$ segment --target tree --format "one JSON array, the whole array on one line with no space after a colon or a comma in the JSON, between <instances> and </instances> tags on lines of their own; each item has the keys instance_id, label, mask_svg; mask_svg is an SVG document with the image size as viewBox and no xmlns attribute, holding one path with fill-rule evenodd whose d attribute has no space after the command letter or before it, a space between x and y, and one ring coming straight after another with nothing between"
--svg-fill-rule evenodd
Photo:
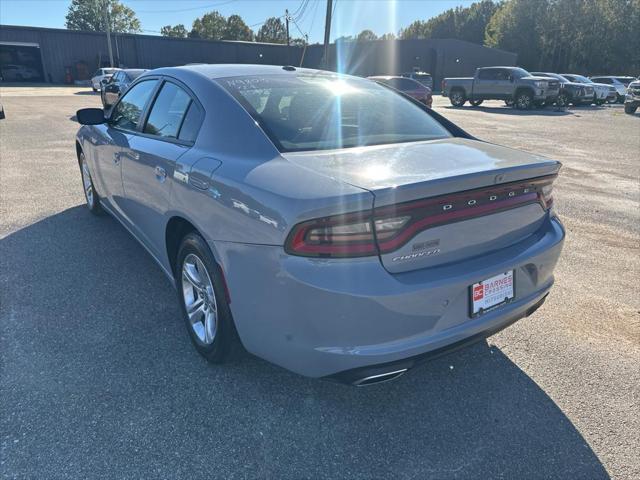
<instances>
[{"instance_id":1,"label":"tree","mask_svg":"<svg viewBox=\"0 0 640 480\"><path fill-rule=\"evenodd\" d=\"M386 33L379 37L380 40L394 40L396 39L396 35L394 33L390 32L391 33Z\"/></svg>"},{"instance_id":2,"label":"tree","mask_svg":"<svg viewBox=\"0 0 640 480\"><path fill-rule=\"evenodd\" d=\"M161 27L161 35L163 36L179 38L186 38L188 34L187 30L183 24L178 24L174 26L168 25Z\"/></svg>"},{"instance_id":3,"label":"tree","mask_svg":"<svg viewBox=\"0 0 640 480\"><path fill-rule=\"evenodd\" d=\"M228 40L233 40L252 41L254 37L254 33L253 32L239 15L231 15L227 20L223 35L223 39Z\"/></svg>"},{"instance_id":4,"label":"tree","mask_svg":"<svg viewBox=\"0 0 640 480\"><path fill-rule=\"evenodd\" d=\"M373 31L366 29L359 33L356 39L358 41L370 41L377 40L377 36Z\"/></svg>"},{"instance_id":5,"label":"tree","mask_svg":"<svg viewBox=\"0 0 640 480\"><path fill-rule=\"evenodd\" d=\"M258 42L279 43L285 44L287 40L286 28L281 19L277 17L271 17L265 22L259 30L256 37Z\"/></svg>"},{"instance_id":6,"label":"tree","mask_svg":"<svg viewBox=\"0 0 640 480\"><path fill-rule=\"evenodd\" d=\"M541 67L542 44L544 35L543 28L547 18L548 0L512 0L504 3L492 17L486 28L485 41L487 46L498 48L518 53L518 63L525 68L536 70Z\"/></svg>"},{"instance_id":7,"label":"tree","mask_svg":"<svg viewBox=\"0 0 640 480\"><path fill-rule=\"evenodd\" d=\"M227 25L226 19L217 11L213 11L203 15L201 18L197 18L193 23L191 32L189 33L189 37L213 40L219 40L223 39Z\"/></svg>"},{"instance_id":8,"label":"tree","mask_svg":"<svg viewBox=\"0 0 640 480\"><path fill-rule=\"evenodd\" d=\"M71 0L66 17L66 28L72 30L106 31L107 23L105 22L104 9L106 4L110 25L111 32L124 33L136 33L141 31L141 25L134 11L130 8L120 3L120 0Z\"/></svg>"},{"instance_id":9,"label":"tree","mask_svg":"<svg viewBox=\"0 0 640 480\"><path fill-rule=\"evenodd\" d=\"M427 29L427 22L419 20L412 22L408 27L400 30L399 35L399 39L414 39L429 38L429 33Z\"/></svg>"}]
</instances>

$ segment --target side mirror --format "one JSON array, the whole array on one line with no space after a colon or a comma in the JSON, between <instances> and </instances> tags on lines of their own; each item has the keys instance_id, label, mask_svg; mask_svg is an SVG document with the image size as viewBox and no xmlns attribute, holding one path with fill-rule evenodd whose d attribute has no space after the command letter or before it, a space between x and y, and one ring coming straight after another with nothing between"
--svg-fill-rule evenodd
<instances>
[{"instance_id":1,"label":"side mirror","mask_svg":"<svg viewBox=\"0 0 640 480\"><path fill-rule=\"evenodd\" d=\"M97 125L105 123L106 121L105 115L103 110L98 108L85 108L77 111L76 116L78 123L85 125Z\"/></svg>"}]
</instances>

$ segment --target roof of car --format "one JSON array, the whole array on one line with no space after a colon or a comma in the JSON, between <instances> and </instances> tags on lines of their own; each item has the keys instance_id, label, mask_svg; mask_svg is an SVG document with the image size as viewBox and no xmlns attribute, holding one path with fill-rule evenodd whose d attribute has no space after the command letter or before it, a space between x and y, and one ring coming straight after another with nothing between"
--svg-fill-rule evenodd
<instances>
[{"instance_id":1,"label":"roof of car","mask_svg":"<svg viewBox=\"0 0 640 480\"><path fill-rule=\"evenodd\" d=\"M335 72L327 72L319 70L294 67L286 67L274 65L246 64L196 64L194 65L187 65L176 67L170 67L158 69L157 73L166 73L178 71L189 71L194 72L212 79L219 78L254 75L285 74L289 72L294 73L303 73L316 74L320 73L335 74Z\"/></svg>"},{"instance_id":2,"label":"roof of car","mask_svg":"<svg viewBox=\"0 0 640 480\"><path fill-rule=\"evenodd\" d=\"M367 77L368 79L379 80L401 79L407 79L407 77L405 77L394 75L380 75L376 76L371 76Z\"/></svg>"}]
</instances>

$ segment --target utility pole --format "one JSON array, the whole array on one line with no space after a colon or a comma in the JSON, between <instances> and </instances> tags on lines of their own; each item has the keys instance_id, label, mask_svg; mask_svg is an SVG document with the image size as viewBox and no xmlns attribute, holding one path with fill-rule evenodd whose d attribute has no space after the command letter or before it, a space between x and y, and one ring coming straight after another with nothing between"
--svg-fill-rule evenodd
<instances>
[{"instance_id":1,"label":"utility pole","mask_svg":"<svg viewBox=\"0 0 640 480\"><path fill-rule=\"evenodd\" d=\"M108 46L108 50L110 62L110 67L113 68L114 66L114 61L111 41L110 28L109 14L108 9L108 4L109 4L108 0L103 0L103 12L104 20L106 27L107 38Z\"/></svg>"},{"instance_id":2,"label":"utility pole","mask_svg":"<svg viewBox=\"0 0 640 480\"><path fill-rule=\"evenodd\" d=\"M324 69L328 68L329 61L328 56L328 49L329 45L331 24L332 8L333 0L327 0L326 16L325 21L324 44L323 63L322 61Z\"/></svg>"},{"instance_id":3,"label":"utility pole","mask_svg":"<svg viewBox=\"0 0 640 480\"><path fill-rule=\"evenodd\" d=\"M289 22L289 13L287 8L285 11L286 38L286 43L287 47L286 52L286 60L287 64L291 64L290 57L290 43Z\"/></svg>"},{"instance_id":4,"label":"utility pole","mask_svg":"<svg viewBox=\"0 0 640 480\"><path fill-rule=\"evenodd\" d=\"M289 13L287 8L285 11L286 36L286 42L288 48L290 45L289 23Z\"/></svg>"}]
</instances>

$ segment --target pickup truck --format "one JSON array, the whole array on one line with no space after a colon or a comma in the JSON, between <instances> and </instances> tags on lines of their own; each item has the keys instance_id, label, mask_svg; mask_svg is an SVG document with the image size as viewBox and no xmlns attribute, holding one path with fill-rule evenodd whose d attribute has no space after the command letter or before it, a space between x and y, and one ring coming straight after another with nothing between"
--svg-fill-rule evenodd
<instances>
[{"instance_id":1,"label":"pickup truck","mask_svg":"<svg viewBox=\"0 0 640 480\"><path fill-rule=\"evenodd\" d=\"M445 78L442 84L442 95L449 98L453 106L461 108L468 100L472 106L478 106L485 100L503 100L509 105L513 104L518 109L528 109L535 105L540 106L554 103L560 91L560 82L555 79L534 76L522 68L514 67L485 67L477 69L473 78Z\"/></svg>"}]
</instances>

